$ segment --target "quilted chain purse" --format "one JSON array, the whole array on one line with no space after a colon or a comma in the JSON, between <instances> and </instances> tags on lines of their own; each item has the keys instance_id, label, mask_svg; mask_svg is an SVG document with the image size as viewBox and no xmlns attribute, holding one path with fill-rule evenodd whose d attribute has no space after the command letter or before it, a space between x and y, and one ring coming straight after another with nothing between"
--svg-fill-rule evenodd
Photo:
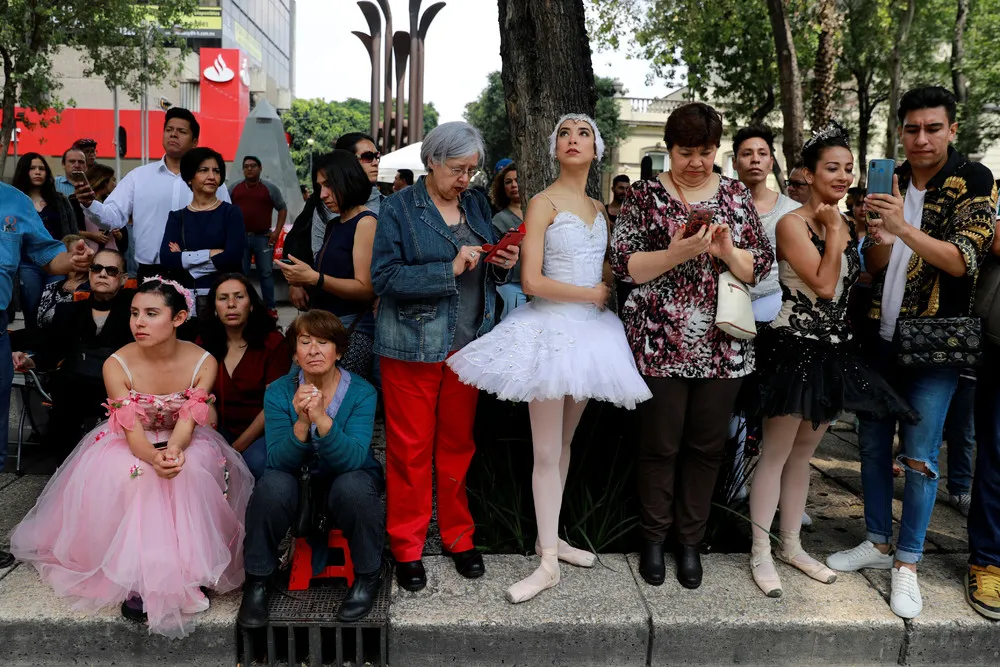
<instances>
[{"instance_id":1,"label":"quilted chain purse","mask_svg":"<svg viewBox=\"0 0 1000 667\"><path fill-rule=\"evenodd\" d=\"M901 366L909 368L971 368L979 365L983 353L982 344L981 319L974 317L956 317L954 318L915 318L899 320L897 327L897 360Z\"/></svg>"}]
</instances>

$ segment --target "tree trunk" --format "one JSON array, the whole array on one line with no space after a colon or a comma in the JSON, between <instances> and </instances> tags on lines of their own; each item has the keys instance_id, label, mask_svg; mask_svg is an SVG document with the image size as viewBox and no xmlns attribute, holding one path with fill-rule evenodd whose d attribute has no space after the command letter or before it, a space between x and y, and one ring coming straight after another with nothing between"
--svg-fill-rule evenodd
<instances>
[{"instance_id":1,"label":"tree trunk","mask_svg":"<svg viewBox=\"0 0 1000 667\"><path fill-rule=\"evenodd\" d=\"M751 115L749 125L763 125L766 118L774 109L776 100L773 86L769 86L764 99L760 106L755 109Z\"/></svg>"},{"instance_id":2,"label":"tree trunk","mask_svg":"<svg viewBox=\"0 0 1000 667\"><path fill-rule=\"evenodd\" d=\"M969 7L969 0L957 0L957 8L956 23L953 34L951 59L950 63L954 92L957 102L961 105L968 101L969 83L964 71L964 33L968 19Z\"/></svg>"},{"instance_id":3,"label":"tree trunk","mask_svg":"<svg viewBox=\"0 0 1000 667\"><path fill-rule=\"evenodd\" d=\"M783 135L782 148L788 170L799 158L803 142L803 130L804 114L801 87L801 80L796 58L795 48L786 11L785 0L766 0L774 37L779 69L781 104L783 119Z\"/></svg>"},{"instance_id":4,"label":"tree trunk","mask_svg":"<svg viewBox=\"0 0 1000 667\"><path fill-rule=\"evenodd\" d=\"M839 30L840 20L836 5L838 0L820 0L819 14L820 24L820 31L814 69L814 77L811 110L811 124L814 131L826 125L831 119L832 113L831 108L836 86L835 78L838 49L836 37Z\"/></svg>"},{"instance_id":5,"label":"tree trunk","mask_svg":"<svg viewBox=\"0 0 1000 667\"><path fill-rule=\"evenodd\" d=\"M527 201L554 181L558 173L558 165L549 157L549 138L559 117L567 113L583 113L594 117L597 98L583 0L498 0L501 41L502 75L510 131L523 201ZM600 195L599 174L595 164L588 182L588 193L596 199Z\"/></svg>"},{"instance_id":6,"label":"tree trunk","mask_svg":"<svg viewBox=\"0 0 1000 667\"><path fill-rule=\"evenodd\" d=\"M869 127L872 115L872 109L869 85L864 76L859 76L855 79L857 83L858 115L859 128L858 137L857 169L859 176L859 187L865 187L867 176L867 155L870 132Z\"/></svg>"},{"instance_id":7,"label":"tree trunk","mask_svg":"<svg viewBox=\"0 0 1000 667\"><path fill-rule=\"evenodd\" d=\"M915 0L908 0L905 12L900 18L896 39L890 55L890 71L889 104L886 135L886 156L895 160L898 141L897 131L898 123L896 114L900 95L902 55L903 48L908 37L915 13Z\"/></svg>"},{"instance_id":8,"label":"tree trunk","mask_svg":"<svg viewBox=\"0 0 1000 667\"><path fill-rule=\"evenodd\" d=\"M13 77L13 63L6 50L0 50L0 56L3 62L4 79L2 103L0 110L2 114L2 123L0 123L0 177L4 173L8 152L16 126L15 108L17 92L17 87Z\"/></svg>"}]
</instances>

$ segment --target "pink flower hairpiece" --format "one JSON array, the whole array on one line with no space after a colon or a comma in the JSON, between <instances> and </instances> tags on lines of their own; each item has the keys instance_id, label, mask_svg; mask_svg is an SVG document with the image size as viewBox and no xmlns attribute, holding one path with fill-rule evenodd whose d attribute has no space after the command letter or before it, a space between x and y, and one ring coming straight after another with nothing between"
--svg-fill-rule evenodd
<instances>
[{"instance_id":1,"label":"pink flower hairpiece","mask_svg":"<svg viewBox=\"0 0 1000 667\"><path fill-rule=\"evenodd\" d=\"M192 317L195 311L195 301L193 293L176 281L167 279L159 275L155 275L144 279L143 284L152 281L158 281L164 284L169 285L184 297L187 308L188 318Z\"/></svg>"}]
</instances>

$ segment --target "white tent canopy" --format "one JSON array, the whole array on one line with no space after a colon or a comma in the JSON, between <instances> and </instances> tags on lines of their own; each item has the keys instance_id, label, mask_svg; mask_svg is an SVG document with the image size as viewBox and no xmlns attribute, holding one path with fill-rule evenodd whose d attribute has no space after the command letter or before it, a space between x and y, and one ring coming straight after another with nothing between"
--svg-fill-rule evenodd
<instances>
[{"instance_id":1,"label":"white tent canopy","mask_svg":"<svg viewBox=\"0 0 1000 667\"><path fill-rule=\"evenodd\" d=\"M417 142L382 156L379 166L378 182L392 183L396 173L399 169L409 169L413 171L415 178L427 174L420 157L422 142Z\"/></svg>"}]
</instances>

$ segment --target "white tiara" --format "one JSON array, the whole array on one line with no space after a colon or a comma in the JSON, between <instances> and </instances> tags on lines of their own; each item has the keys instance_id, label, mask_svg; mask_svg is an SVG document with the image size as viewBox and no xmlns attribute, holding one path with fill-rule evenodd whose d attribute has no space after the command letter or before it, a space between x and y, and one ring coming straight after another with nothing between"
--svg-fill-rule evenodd
<instances>
[{"instance_id":1,"label":"white tiara","mask_svg":"<svg viewBox=\"0 0 1000 667\"><path fill-rule=\"evenodd\" d=\"M802 150L804 152L816 144L834 138L841 139L847 145L849 145L849 135L846 129L834 120L830 120L825 126L814 132L808 141L804 145Z\"/></svg>"}]
</instances>

